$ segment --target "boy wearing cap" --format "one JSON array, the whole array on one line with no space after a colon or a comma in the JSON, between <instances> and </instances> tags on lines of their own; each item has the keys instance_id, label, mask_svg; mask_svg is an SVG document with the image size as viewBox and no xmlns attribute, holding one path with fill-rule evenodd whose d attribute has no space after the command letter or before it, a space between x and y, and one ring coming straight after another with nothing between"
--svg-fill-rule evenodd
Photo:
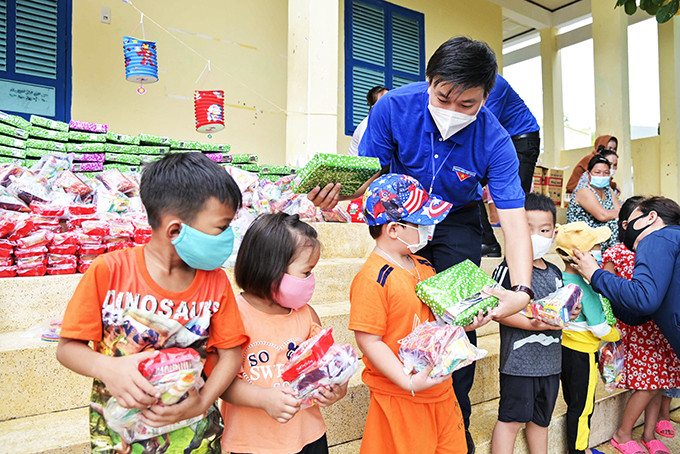
<instances>
[{"instance_id":1,"label":"boy wearing cap","mask_svg":"<svg viewBox=\"0 0 680 454\"><path fill-rule=\"evenodd\" d=\"M620 333L606 323L601 298L571 265L572 250L589 251L611 236L611 230L605 226L594 229L582 221L563 225L558 231L556 242L556 250L565 262L565 269L563 273L563 285L576 284L583 290L581 314L563 329L562 346L562 366L561 379L564 399L567 404L566 427L568 452L572 454L581 453L598 453L596 449L588 449L590 430L590 420L594 407L595 389L599 374L597 353L600 341L616 341L620 339Z\"/></svg>"},{"instance_id":2,"label":"boy wearing cap","mask_svg":"<svg viewBox=\"0 0 680 454\"><path fill-rule=\"evenodd\" d=\"M398 358L399 340L407 336L418 324L436 319L429 308L416 296L415 289L417 283L434 275L434 269L428 261L414 254L428 242L429 227L441 221L450 210L451 204L435 196L429 197L418 181L406 175L387 174L374 181L364 194L363 210L370 234L376 241L376 246L352 282L350 293L351 306L349 328L354 331L357 343L362 352L365 367L362 378L370 390L370 403L360 453L388 452L393 453L467 453L464 425L460 409L452 388L451 375L438 378L429 377L429 367L417 374L406 375ZM398 207L387 210L381 205L387 200Z\"/></svg>"}]
</instances>

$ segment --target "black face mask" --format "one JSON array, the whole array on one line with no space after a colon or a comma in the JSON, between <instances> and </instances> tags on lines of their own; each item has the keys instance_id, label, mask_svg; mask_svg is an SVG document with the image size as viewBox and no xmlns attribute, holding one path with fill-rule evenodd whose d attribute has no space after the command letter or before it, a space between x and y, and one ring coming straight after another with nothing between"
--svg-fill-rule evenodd
<instances>
[{"instance_id":1,"label":"black face mask","mask_svg":"<svg viewBox=\"0 0 680 454\"><path fill-rule=\"evenodd\" d=\"M652 225L650 224L640 229L636 229L633 227L636 221L648 215L643 214L632 220L628 222L628 225L624 233L623 242L627 249L634 252L634 246L635 242L642 232L646 229Z\"/></svg>"}]
</instances>

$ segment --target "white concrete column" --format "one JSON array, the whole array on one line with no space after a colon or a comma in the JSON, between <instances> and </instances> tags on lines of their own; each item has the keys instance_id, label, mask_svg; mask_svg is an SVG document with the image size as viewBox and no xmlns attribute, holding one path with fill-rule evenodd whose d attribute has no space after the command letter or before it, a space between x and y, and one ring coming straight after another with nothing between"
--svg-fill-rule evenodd
<instances>
[{"instance_id":1,"label":"white concrete column","mask_svg":"<svg viewBox=\"0 0 680 454\"><path fill-rule=\"evenodd\" d=\"M670 22L658 25L659 55L660 119L660 172L659 176L661 195L680 201L680 173L677 168L680 163L680 17L675 16Z\"/></svg>"},{"instance_id":2,"label":"white concrete column","mask_svg":"<svg viewBox=\"0 0 680 454\"><path fill-rule=\"evenodd\" d=\"M609 134L616 136L619 142L618 150L619 158L618 170L615 180L622 190L623 199L633 195L632 162L632 153L630 139L630 121L628 67L628 48L627 35L628 17L622 8L614 8L610 1L595 1L591 3L593 20L592 31L593 38L596 115L596 127L597 135Z\"/></svg>"},{"instance_id":3,"label":"white concrete column","mask_svg":"<svg viewBox=\"0 0 680 454\"><path fill-rule=\"evenodd\" d=\"M558 167L560 163L559 155L564 148L564 134L562 86L561 58L557 48L555 28L540 29L540 50L542 70L543 102L543 138L544 152L541 157L544 166L551 167Z\"/></svg>"},{"instance_id":4,"label":"white concrete column","mask_svg":"<svg viewBox=\"0 0 680 454\"><path fill-rule=\"evenodd\" d=\"M286 164L297 166L304 165L316 152L337 153L337 98L338 80L337 67L338 61L339 5L338 0L288 0L288 61L286 143Z\"/></svg>"}]
</instances>

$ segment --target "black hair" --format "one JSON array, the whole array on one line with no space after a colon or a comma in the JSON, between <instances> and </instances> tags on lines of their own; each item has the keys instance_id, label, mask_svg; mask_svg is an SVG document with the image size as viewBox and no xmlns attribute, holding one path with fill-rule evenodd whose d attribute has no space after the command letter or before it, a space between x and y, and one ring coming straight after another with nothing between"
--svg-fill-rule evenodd
<instances>
[{"instance_id":1,"label":"black hair","mask_svg":"<svg viewBox=\"0 0 680 454\"><path fill-rule=\"evenodd\" d=\"M440 46L429 59L426 70L426 75L432 85L445 84L453 84L455 90L460 92L477 87L483 87L485 98L494 87L497 74L497 62L495 54L486 43L459 36L448 40Z\"/></svg>"},{"instance_id":2,"label":"black hair","mask_svg":"<svg viewBox=\"0 0 680 454\"><path fill-rule=\"evenodd\" d=\"M623 239L625 232L625 230L622 225L624 221L627 221L631 214L638 206L640 201L645 198L641 196L634 196L627 199L621 206L619 213L617 222L618 226L618 241L623 243Z\"/></svg>"},{"instance_id":3,"label":"black hair","mask_svg":"<svg viewBox=\"0 0 680 454\"><path fill-rule=\"evenodd\" d=\"M610 137L609 141L613 141L616 142L616 143L618 147L618 139L614 136L610 136Z\"/></svg>"},{"instance_id":4,"label":"black hair","mask_svg":"<svg viewBox=\"0 0 680 454\"><path fill-rule=\"evenodd\" d=\"M369 232L370 236L374 239L378 239L381 236L382 232L382 227L386 224L382 224L378 225L369 225Z\"/></svg>"},{"instance_id":5,"label":"black hair","mask_svg":"<svg viewBox=\"0 0 680 454\"><path fill-rule=\"evenodd\" d=\"M612 155L616 156L618 158L618 153L612 150L605 149L598 153L602 156L606 158L607 156Z\"/></svg>"},{"instance_id":6,"label":"black hair","mask_svg":"<svg viewBox=\"0 0 680 454\"><path fill-rule=\"evenodd\" d=\"M650 197L640 202L637 207L641 211L644 216L648 215L651 211L655 211L657 214L663 221L667 225L680 225L680 206L674 201L665 197L657 196L654 197Z\"/></svg>"},{"instance_id":7,"label":"black hair","mask_svg":"<svg viewBox=\"0 0 680 454\"><path fill-rule=\"evenodd\" d=\"M224 168L197 151L186 153L169 153L159 160L147 165L142 172L140 187L141 198L147 213L148 221L153 230L160 227L161 219L164 214L173 214L179 217L185 224L191 224L195 217L202 209L206 201L212 197L216 197L221 203L228 205L236 211L241 207L241 192L237 184Z\"/></svg>"},{"instance_id":8,"label":"black hair","mask_svg":"<svg viewBox=\"0 0 680 454\"><path fill-rule=\"evenodd\" d=\"M291 215L281 212L276 214L264 214L258 217L247 230L239 249L234 269L236 283L242 290L261 298L272 299L278 293L281 281L290 263L294 261L301 248L310 247L316 248L320 246L316 230L308 224L300 220L299 215Z\"/></svg>"},{"instance_id":9,"label":"black hair","mask_svg":"<svg viewBox=\"0 0 680 454\"><path fill-rule=\"evenodd\" d=\"M368 106L371 107L377 102L377 98L376 100L377 95L383 91L387 90L388 89L382 86L378 85L370 89L367 93L366 98Z\"/></svg>"},{"instance_id":10,"label":"black hair","mask_svg":"<svg viewBox=\"0 0 680 454\"><path fill-rule=\"evenodd\" d=\"M587 168L590 173L596 164L606 164L608 168L611 168L611 163L605 157L600 154L597 154L591 158L588 164Z\"/></svg>"},{"instance_id":11,"label":"black hair","mask_svg":"<svg viewBox=\"0 0 680 454\"><path fill-rule=\"evenodd\" d=\"M543 211L552 213L553 223L554 227L556 223L556 212L555 203L548 197L544 195L536 193L530 193L526 195L525 202L525 211Z\"/></svg>"}]
</instances>

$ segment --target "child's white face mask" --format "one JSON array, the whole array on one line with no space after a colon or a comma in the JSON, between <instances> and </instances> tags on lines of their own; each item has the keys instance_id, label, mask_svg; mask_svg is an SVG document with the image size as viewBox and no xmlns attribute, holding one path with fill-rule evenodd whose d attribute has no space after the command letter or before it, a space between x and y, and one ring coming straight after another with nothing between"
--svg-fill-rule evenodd
<instances>
[{"instance_id":1,"label":"child's white face mask","mask_svg":"<svg viewBox=\"0 0 680 454\"><path fill-rule=\"evenodd\" d=\"M548 252L553 242L553 238L549 238L536 234L531 235L531 239L533 251L533 260L537 260L544 257Z\"/></svg>"},{"instance_id":2,"label":"child's white face mask","mask_svg":"<svg viewBox=\"0 0 680 454\"><path fill-rule=\"evenodd\" d=\"M401 238L397 237L398 240L405 244L411 253L414 254L424 247L427 243L429 238L430 226L424 225L418 225L418 227L414 227L407 224L398 223L401 225L413 229L418 230L419 236L419 242L416 244L409 244L404 241Z\"/></svg>"}]
</instances>

